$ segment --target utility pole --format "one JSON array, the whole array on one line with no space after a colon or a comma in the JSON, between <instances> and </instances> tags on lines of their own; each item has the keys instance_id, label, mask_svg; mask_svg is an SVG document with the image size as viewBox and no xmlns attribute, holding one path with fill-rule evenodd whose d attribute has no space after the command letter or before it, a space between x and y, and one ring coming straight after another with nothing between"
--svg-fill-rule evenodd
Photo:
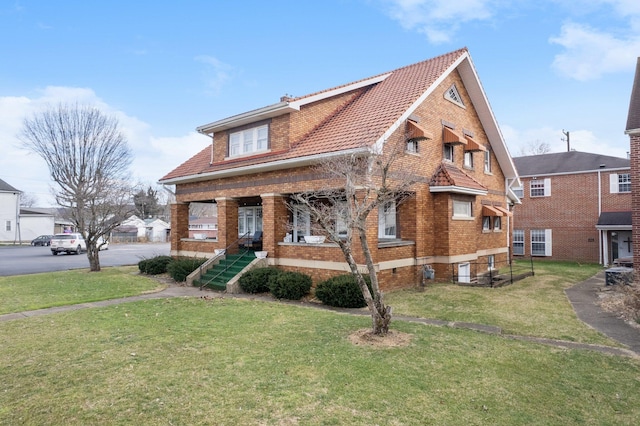
<instances>
[{"instance_id":1,"label":"utility pole","mask_svg":"<svg viewBox=\"0 0 640 426\"><path fill-rule=\"evenodd\" d=\"M566 136L567 148L567 152L571 151L570 150L570 132L568 131L565 132L564 128L562 131L562 133ZM563 139L562 137L561 140L565 141L564 137Z\"/></svg>"}]
</instances>

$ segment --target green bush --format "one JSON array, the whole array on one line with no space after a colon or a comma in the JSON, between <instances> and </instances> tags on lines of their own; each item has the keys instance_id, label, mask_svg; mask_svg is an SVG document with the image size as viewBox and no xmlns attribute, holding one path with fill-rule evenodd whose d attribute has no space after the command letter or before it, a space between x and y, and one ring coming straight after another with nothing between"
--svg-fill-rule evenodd
<instances>
[{"instance_id":1,"label":"green bush","mask_svg":"<svg viewBox=\"0 0 640 426\"><path fill-rule=\"evenodd\" d=\"M318 284L315 290L315 296L324 304L329 306L347 308L359 308L367 306L360 288L357 283L355 276L351 274L346 274L333 277ZM364 278L371 292L371 285L369 276L365 275Z\"/></svg>"},{"instance_id":2,"label":"green bush","mask_svg":"<svg viewBox=\"0 0 640 426\"><path fill-rule=\"evenodd\" d=\"M167 272L167 265L174 259L170 256L157 256L155 257L141 260L138 265L140 272L151 275L155 275L162 274Z\"/></svg>"},{"instance_id":3,"label":"green bush","mask_svg":"<svg viewBox=\"0 0 640 426\"><path fill-rule=\"evenodd\" d=\"M239 279L239 284L242 290L248 293L254 294L257 293L270 292L269 280L282 272L282 271L274 267L261 267L259 268L255 268L242 275Z\"/></svg>"},{"instance_id":4,"label":"green bush","mask_svg":"<svg viewBox=\"0 0 640 426\"><path fill-rule=\"evenodd\" d=\"M194 271L207 260L203 258L189 257L180 257L182 258L173 259L167 266L167 272L175 281L180 282L184 282L189 274Z\"/></svg>"},{"instance_id":5,"label":"green bush","mask_svg":"<svg viewBox=\"0 0 640 426\"><path fill-rule=\"evenodd\" d=\"M311 277L303 273L295 272L283 271L269 279L269 287L272 294L278 299L299 300L310 291L312 284Z\"/></svg>"}]
</instances>

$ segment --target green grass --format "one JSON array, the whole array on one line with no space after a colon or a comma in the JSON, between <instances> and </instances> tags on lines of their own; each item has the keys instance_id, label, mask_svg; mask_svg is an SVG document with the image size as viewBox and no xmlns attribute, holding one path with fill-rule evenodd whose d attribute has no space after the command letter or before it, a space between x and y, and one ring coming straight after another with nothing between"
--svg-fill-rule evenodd
<instances>
[{"instance_id":1,"label":"green grass","mask_svg":"<svg viewBox=\"0 0 640 426\"><path fill-rule=\"evenodd\" d=\"M635 424L640 415L640 361L587 351L565 350L463 330L394 321L393 329L414 335L409 347L381 349L353 345L348 339L350 332L370 326L370 319L276 303L229 299L163 299L123 304L0 323L0 424L118 425L122 424L311 425L405 425L426 424L449 425L572 425Z\"/></svg>"},{"instance_id":2,"label":"green grass","mask_svg":"<svg viewBox=\"0 0 640 426\"><path fill-rule=\"evenodd\" d=\"M156 281L139 275L136 267L103 268L99 273L90 272L86 269L61 272L16 276L0 277L0 314L18 312L74 304L84 303L135 295L154 290L160 287Z\"/></svg>"},{"instance_id":3,"label":"green grass","mask_svg":"<svg viewBox=\"0 0 640 426\"><path fill-rule=\"evenodd\" d=\"M564 292L568 288L593 276L603 268L598 265L563 262L536 262L534 267L535 275L501 288L466 287L449 284L430 284L424 291L410 290L391 292L386 295L385 301L394 308L394 314L399 314L452 321L473 322L502 327L504 333L568 340L585 343L614 344L611 340L592 329L579 320Z\"/></svg>"}]
</instances>

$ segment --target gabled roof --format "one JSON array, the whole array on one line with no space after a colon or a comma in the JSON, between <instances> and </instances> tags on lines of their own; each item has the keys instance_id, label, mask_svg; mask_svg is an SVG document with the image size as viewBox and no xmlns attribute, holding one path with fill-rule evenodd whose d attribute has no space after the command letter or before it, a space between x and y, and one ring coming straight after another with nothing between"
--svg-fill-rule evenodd
<instances>
[{"instance_id":1,"label":"gabled roof","mask_svg":"<svg viewBox=\"0 0 640 426\"><path fill-rule=\"evenodd\" d=\"M636 72L633 85L632 90L629 108L626 129L626 133L636 132L640 132L640 56L637 60Z\"/></svg>"},{"instance_id":2,"label":"gabled roof","mask_svg":"<svg viewBox=\"0 0 640 426\"><path fill-rule=\"evenodd\" d=\"M0 180L0 192L22 192L8 184L8 183L1 179Z\"/></svg>"},{"instance_id":3,"label":"gabled roof","mask_svg":"<svg viewBox=\"0 0 640 426\"><path fill-rule=\"evenodd\" d=\"M402 125L417 108L449 74L458 70L484 128L490 143L506 178L517 178L517 173L474 68L468 50L464 48L440 56L366 79L332 89L293 99L285 99L280 103L214 122L198 128L201 133L213 133L297 110L301 105L351 91L355 97L342 108L333 114L300 140L292 142L291 149L249 157L211 163L211 150L209 146L159 180L163 183L172 184L303 166L328 155L380 147L390 135Z\"/></svg>"},{"instance_id":4,"label":"gabled roof","mask_svg":"<svg viewBox=\"0 0 640 426\"><path fill-rule=\"evenodd\" d=\"M589 172L594 172L600 170L630 169L630 160L622 158L597 154L574 151L569 152L553 153L519 157L514 157L513 160L520 176L531 176L561 174L569 174Z\"/></svg>"},{"instance_id":5,"label":"gabled roof","mask_svg":"<svg viewBox=\"0 0 640 426\"><path fill-rule=\"evenodd\" d=\"M429 183L431 192L450 192L474 195L485 194L488 192L487 188L470 176L450 163L442 162L435 171Z\"/></svg>"}]
</instances>

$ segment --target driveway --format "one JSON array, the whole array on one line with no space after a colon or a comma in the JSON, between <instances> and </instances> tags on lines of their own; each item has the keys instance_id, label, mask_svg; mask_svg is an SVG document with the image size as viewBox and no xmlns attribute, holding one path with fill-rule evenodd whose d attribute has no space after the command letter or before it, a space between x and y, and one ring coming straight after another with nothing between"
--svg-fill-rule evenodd
<instances>
[{"instance_id":1,"label":"driveway","mask_svg":"<svg viewBox=\"0 0 640 426\"><path fill-rule=\"evenodd\" d=\"M49 247L15 246L0 246L0 276L18 275L67 270L71 269L88 268L89 264L86 253L75 255L60 254L56 256L52 255ZM170 243L151 243L141 244L111 244L108 250L100 251L100 263L102 267L113 266L132 265L145 258L149 258L159 255L168 255L170 251Z\"/></svg>"}]
</instances>

